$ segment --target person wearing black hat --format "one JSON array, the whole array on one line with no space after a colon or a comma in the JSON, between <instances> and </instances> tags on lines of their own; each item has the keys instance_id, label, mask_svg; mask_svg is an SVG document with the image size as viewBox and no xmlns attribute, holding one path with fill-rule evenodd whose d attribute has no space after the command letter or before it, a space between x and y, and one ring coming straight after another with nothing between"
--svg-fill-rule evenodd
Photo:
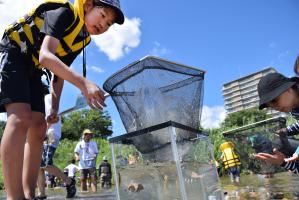
<instances>
[{"instance_id":1,"label":"person wearing black hat","mask_svg":"<svg viewBox=\"0 0 299 200\"><path fill-rule=\"evenodd\" d=\"M269 107L278 111L283 112L291 112L295 108L299 108L299 90L298 88L299 78L295 77L291 78L288 78L279 73L271 73L261 78L261 79L258 85L258 92L260 100L259 105L259 110L264 108Z\"/></svg>"},{"instance_id":2,"label":"person wearing black hat","mask_svg":"<svg viewBox=\"0 0 299 200\"><path fill-rule=\"evenodd\" d=\"M261 78L260 82L258 84L258 92L260 100L259 105L259 109L267 108L268 107L281 112L289 112L293 113L294 111L298 110L299 106L299 77L288 78L283 75L279 73L271 73ZM293 173L298 173L299 169L299 164L295 162L285 162L286 155L274 149L273 154L263 153L259 153L255 155L255 158L266 161L268 163L276 165L280 165L286 169L295 172ZM282 141L287 141L286 146L290 147L289 143L288 143L286 135L280 134ZM286 156L291 156L290 154Z\"/></svg>"},{"instance_id":3,"label":"person wearing black hat","mask_svg":"<svg viewBox=\"0 0 299 200\"><path fill-rule=\"evenodd\" d=\"M258 91L260 98L260 104L259 108L262 109L266 107L270 107L273 109L283 112L290 112L295 119L299 120L299 77L288 78L278 73L270 73L261 79L258 85ZM294 135L299 134L299 121L285 128L280 129L275 132L281 136L285 135L290 136Z\"/></svg>"},{"instance_id":4,"label":"person wearing black hat","mask_svg":"<svg viewBox=\"0 0 299 200\"><path fill-rule=\"evenodd\" d=\"M278 73L270 73L261 79L258 86L258 90L260 98L260 104L259 108L262 109L266 107L270 107L276 110L283 112L290 112L299 121L299 100L297 100L299 96L299 92L298 85L299 79L298 77L288 78ZM295 135L299 133L299 122L291 125L286 128L282 128L276 132L280 135L285 134L289 136Z\"/></svg>"},{"instance_id":5,"label":"person wearing black hat","mask_svg":"<svg viewBox=\"0 0 299 200\"><path fill-rule=\"evenodd\" d=\"M286 135L290 137L291 136L299 134L299 108L294 108L291 112L292 116L298 121L286 127L287 128L282 128L276 131L277 134L282 135ZM299 55L298 55L295 61L294 67L293 68L294 72L298 77L299 73Z\"/></svg>"}]
</instances>

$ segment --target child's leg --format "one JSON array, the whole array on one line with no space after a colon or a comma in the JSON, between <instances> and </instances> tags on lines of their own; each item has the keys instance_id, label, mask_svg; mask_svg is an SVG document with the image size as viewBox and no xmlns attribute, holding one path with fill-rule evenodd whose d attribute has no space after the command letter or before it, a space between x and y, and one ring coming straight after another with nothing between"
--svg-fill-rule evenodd
<instances>
[{"instance_id":1,"label":"child's leg","mask_svg":"<svg viewBox=\"0 0 299 200\"><path fill-rule=\"evenodd\" d=\"M3 135L1 143L1 158L3 170L4 181L4 185L6 189L7 197L8 200L17 199L22 199L24 196L22 184L22 171L23 163L24 147L26 138L26 134L31 122L31 114L30 105L23 103L14 103L6 105L6 108L8 117L6 126Z\"/></svg>"},{"instance_id":2,"label":"child's leg","mask_svg":"<svg viewBox=\"0 0 299 200\"><path fill-rule=\"evenodd\" d=\"M81 169L80 172L80 179L81 191L87 191L87 180L88 176L87 169Z\"/></svg>"},{"instance_id":3,"label":"child's leg","mask_svg":"<svg viewBox=\"0 0 299 200\"><path fill-rule=\"evenodd\" d=\"M42 145L45 137L46 131L46 127L45 116L43 113L39 112L32 112L32 121L31 125L28 130L27 135L27 140L25 146L24 156L23 175L23 185L24 193L26 198L30 198L34 197L38 174L39 168L40 168L42 152Z\"/></svg>"},{"instance_id":4,"label":"child's leg","mask_svg":"<svg viewBox=\"0 0 299 200\"><path fill-rule=\"evenodd\" d=\"M97 190L97 176L96 174L97 172L95 168L91 168L90 170L89 168L89 172L91 184L92 192L96 192Z\"/></svg>"},{"instance_id":5,"label":"child's leg","mask_svg":"<svg viewBox=\"0 0 299 200\"><path fill-rule=\"evenodd\" d=\"M45 191L45 173L44 169L41 169L40 167L39 171L37 184L38 190L38 196L42 197L46 196Z\"/></svg>"},{"instance_id":6,"label":"child's leg","mask_svg":"<svg viewBox=\"0 0 299 200\"><path fill-rule=\"evenodd\" d=\"M60 179L67 185L71 184L72 181L71 178L64 174L59 168L54 165L49 165L46 169L48 172L54 175Z\"/></svg>"}]
</instances>

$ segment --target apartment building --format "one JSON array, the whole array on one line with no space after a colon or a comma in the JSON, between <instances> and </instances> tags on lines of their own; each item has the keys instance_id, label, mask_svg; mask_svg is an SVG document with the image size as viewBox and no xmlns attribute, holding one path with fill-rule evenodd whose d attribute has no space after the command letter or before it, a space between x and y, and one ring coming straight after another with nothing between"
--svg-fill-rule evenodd
<instances>
[{"instance_id":1,"label":"apartment building","mask_svg":"<svg viewBox=\"0 0 299 200\"><path fill-rule=\"evenodd\" d=\"M246 76L242 77L238 79L224 84L222 90L223 98L224 96L225 107L227 114L255 107L258 107L259 103L259 99L257 89L257 85L260 79L267 74L270 73L276 72L276 70L275 69L270 67ZM271 110L268 110L268 114L271 114L275 116L279 115L279 113L275 111Z\"/></svg>"}]
</instances>

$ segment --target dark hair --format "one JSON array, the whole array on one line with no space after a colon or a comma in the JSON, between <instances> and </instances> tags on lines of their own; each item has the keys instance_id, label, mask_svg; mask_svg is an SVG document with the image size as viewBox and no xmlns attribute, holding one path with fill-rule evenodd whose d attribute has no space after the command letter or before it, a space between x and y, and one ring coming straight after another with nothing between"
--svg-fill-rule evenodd
<instances>
[{"instance_id":1,"label":"dark hair","mask_svg":"<svg viewBox=\"0 0 299 200\"><path fill-rule=\"evenodd\" d=\"M295 92L296 94L299 98L299 78L296 78L296 80L293 76L293 79L297 82L291 87Z\"/></svg>"},{"instance_id":2,"label":"dark hair","mask_svg":"<svg viewBox=\"0 0 299 200\"><path fill-rule=\"evenodd\" d=\"M295 61L293 69L296 75L299 75L298 71L299 71L299 59L299 55L298 55ZM297 70L297 69L298 69L298 70Z\"/></svg>"},{"instance_id":3,"label":"dark hair","mask_svg":"<svg viewBox=\"0 0 299 200\"><path fill-rule=\"evenodd\" d=\"M70 160L69 163L75 164L76 162L76 160L74 158Z\"/></svg>"}]
</instances>

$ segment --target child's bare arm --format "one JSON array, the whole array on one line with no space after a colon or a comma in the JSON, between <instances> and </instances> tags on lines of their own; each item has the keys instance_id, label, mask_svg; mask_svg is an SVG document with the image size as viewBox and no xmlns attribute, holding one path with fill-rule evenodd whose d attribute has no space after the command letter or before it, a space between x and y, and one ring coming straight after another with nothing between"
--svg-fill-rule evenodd
<instances>
[{"instance_id":1,"label":"child's bare arm","mask_svg":"<svg viewBox=\"0 0 299 200\"><path fill-rule=\"evenodd\" d=\"M51 86L52 102L52 109L58 112L59 108L59 104L62 91L64 83L64 81L63 79L59 77L55 77L55 81L53 77L51 81ZM54 74L51 76L54 77Z\"/></svg>"},{"instance_id":2,"label":"child's bare arm","mask_svg":"<svg viewBox=\"0 0 299 200\"><path fill-rule=\"evenodd\" d=\"M88 103L90 107L94 108L98 108L102 109L103 106L106 106L104 102L105 100L104 93L97 85L85 78L81 76L72 70L59 59L55 54L57 48L59 44L59 40L53 37L46 35L43 41L40 52L39 59L40 64L48 69L56 75L64 80L68 81L80 89L86 98Z\"/></svg>"},{"instance_id":3,"label":"child's bare arm","mask_svg":"<svg viewBox=\"0 0 299 200\"><path fill-rule=\"evenodd\" d=\"M287 162L292 162L298 160L298 154L294 153L292 157L288 158L285 158L284 161Z\"/></svg>"},{"instance_id":4,"label":"child's bare arm","mask_svg":"<svg viewBox=\"0 0 299 200\"><path fill-rule=\"evenodd\" d=\"M64 80L56 76L54 81L54 74L52 74L51 87L51 92L50 92L52 97L51 98L51 109L49 114L46 119L49 124L55 123L58 122L59 118L58 114L59 108L59 104L62 91L64 82Z\"/></svg>"}]
</instances>

